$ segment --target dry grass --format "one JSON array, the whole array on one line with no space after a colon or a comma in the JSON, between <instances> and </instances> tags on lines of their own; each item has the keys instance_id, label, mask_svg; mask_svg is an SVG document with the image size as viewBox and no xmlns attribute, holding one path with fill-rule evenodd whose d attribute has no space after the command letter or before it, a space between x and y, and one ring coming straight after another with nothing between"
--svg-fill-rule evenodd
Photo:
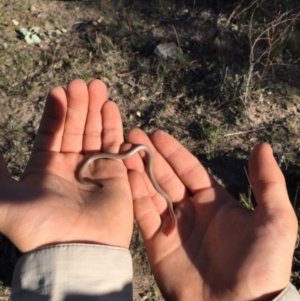
<instances>
[{"instance_id":1,"label":"dry grass","mask_svg":"<svg viewBox=\"0 0 300 301\"><path fill-rule=\"evenodd\" d=\"M65 85L70 79L81 78L87 81L99 77L108 85L110 97L120 106L125 128L139 127L148 132L158 128L168 131L199 157L209 170L241 201L248 201L249 185L244 169L251 148L258 142L265 141L271 143L287 179L290 196L298 209L299 205L298 185L299 181L299 125L300 99L299 95L300 49L296 38L299 34L299 8L296 1L279 1L277 6L269 1L240 1L238 6L235 2L214 3L216 7L209 7L205 1L200 5L197 1L173 1L169 0L137 1L52 1L38 0L16 1L0 0L0 127L1 147L13 176L17 179L26 163L42 112L47 91L55 85ZM36 25L44 32L54 29L68 28L68 33L43 40L39 45L30 45L20 38L19 27L29 28ZM139 233L135 231L132 248L137 269L136 274L151 275ZM176 42L184 52L178 61L167 61L154 55L154 50L157 45L166 42ZM151 300L161 300L157 290L150 291L154 282L152 276L145 276L145 283L135 285L137 300L146 296ZM299 286L299 267L295 263L293 281ZM5 284L9 284L11 272L1 277ZM7 254L1 249L2 263ZM19 21L19 25L15 25L13 20ZM7 246L7 241L0 243Z\"/></svg>"}]
</instances>

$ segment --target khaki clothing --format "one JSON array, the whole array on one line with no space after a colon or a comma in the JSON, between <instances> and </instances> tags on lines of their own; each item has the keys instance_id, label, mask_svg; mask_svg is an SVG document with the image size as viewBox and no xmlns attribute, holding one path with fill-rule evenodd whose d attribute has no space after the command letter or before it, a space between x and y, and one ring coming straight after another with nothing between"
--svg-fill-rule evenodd
<instances>
[{"instance_id":1,"label":"khaki clothing","mask_svg":"<svg viewBox=\"0 0 300 301\"><path fill-rule=\"evenodd\" d=\"M87 244L62 244L43 248L33 252L28 253L22 256L17 263L14 273L12 285L12 301L77 301L81 300L90 301L111 301L121 301L132 300L132 261L130 253L127 249L99 245Z\"/></svg>"},{"instance_id":2,"label":"khaki clothing","mask_svg":"<svg viewBox=\"0 0 300 301\"><path fill-rule=\"evenodd\" d=\"M132 301L132 261L130 252L126 249L100 245L84 244L61 244L47 247L25 254L19 260L15 268L12 286L12 301L44 301L48 300L57 301ZM290 284L274 301L300 301L300 296L294 286Z\"/></svg>"},{"instance_id":3,"label":"khaki clothing","mask_svg":"<svg viewBox=\"0 0 300 301\"><path fill-rule=\"evenodd\" d=\"M289 284L287 288L283 291L274 299L271 301L298 301L300 300L300 296L299 293L295 287L291 284Z\"/></svg>"}]
</instances>

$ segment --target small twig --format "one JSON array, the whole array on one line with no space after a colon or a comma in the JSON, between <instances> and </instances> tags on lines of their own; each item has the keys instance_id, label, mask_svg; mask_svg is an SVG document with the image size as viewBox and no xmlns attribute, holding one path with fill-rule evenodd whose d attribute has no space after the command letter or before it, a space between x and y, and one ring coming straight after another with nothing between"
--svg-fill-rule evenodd
<instances>
[{"instance_id":1,"label":"small twig","mask_svg":"<svg viewBox=\"0 0 300 301\"><path fill-rule=\"evenodd\" d=\"M224 137L228 137L233 136L241 135L257 131L264 129L266 129L272 127L279 127L283 125L274 125L272 126L268 126L255 129L246 131L243 131L231 133L225 134Z\"/></svg>"},{"instance_id":2,"label":"small twig","mask_svg":"<svg viewBox=\"0 0 300 301\"><path fill-rule=\"evenodd\" d=\"M177 41L178 47L180 47L179 39L177 33L176 29L175 28L173 24L172 27L175 33Z\"/></svg>"},{"instance_id":3,"label":"small twig","mask_svg":"<svg viewBox=\"0 0 300 301\"><path fill-rule=\"evenodd\" d=\"M236 17L241 14L248 10L249 9L260 0L255 0L251 3L250 4L250 5L237 14L236 14L235 18Z\"/></svg>"},{"instance_id":4,"label":"small twig","mask_svg":"<svg viewBox=\"0 0 300 301\"><path fill-rule=\"evenodd\" d=\"M252 90L250 88L252 75L254 68L254 63L255 65L254 58L254 46L252 42L253 23L253 19L255 11L256 10L254 10L251 15L249 26L248 35L250 47L249 64L249 69L246 81L246 84L244 96L244 103L246 103L249 97L250 92L248 91Z\"/></svg>"},{"instance_id":5,"label":"small twig","mask_svg":"<svg viewBox=\"0 0 300 301\"><path fill-rule=\"evenodd\" d=\"M244 165L243 169L244 167L244 171L246 176L248 180L248 182L250 186L250 188L252 188L251 184L247 170Z\"/></svg>"},{"instance_id":6,"label":"small twig","mask_svg":"<svg viewBox=\"0 0 300 301\"><path fill-rule=\"evenodd\" d=\"M299 17L300 13L292 13L292 10L290 10L277 16L276 19L266 25L266 29L264 30L255 38L253 32L253 20L256 9L254 9L251 15L248 32L249 42L250 46L249 65L249 69L247 74L246 74L244 83L245 85L245 90L243 100L245 103L249 99L251 94L252 90L257 88L262 79L265 77L273 63L272 59L272 55L277 48L287 36L290 29ZM255 50L258 43L263 41L267 41L268 45L267 49L260 54L258 58L255 57ZM257 66L262 65L262 70L259 74L258 80L254 83L252 79L252 75ZM258 0L254 0L251 4L249 8L254 4L258 2ZM279 26L284 26L284 29L281 31L278 30Z\"/></svg>"},{"instance_id":7,"label":"small twig","mask_svg":"<svg viewBox=\"0 0 300 301\"><path fill-rule=\"evenodd\" d=\"M237 15L237 12L241 7L244 1L245 0L242 0L239 4L232 12L227 20L226 25L225 23L225 27L226 29L229 25L234 16Z\"/></svg>"}]
</instances>

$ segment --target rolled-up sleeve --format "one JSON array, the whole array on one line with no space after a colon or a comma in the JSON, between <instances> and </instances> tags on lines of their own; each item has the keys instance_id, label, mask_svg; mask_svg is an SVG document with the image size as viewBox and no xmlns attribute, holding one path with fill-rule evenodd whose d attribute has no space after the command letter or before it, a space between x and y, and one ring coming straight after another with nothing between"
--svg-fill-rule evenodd
<instances>
[{"instance_id":1,"label":"rolled-up sleeve","mask_svg":"<svg viewBox=\"0 0 300 301\"><path fill-rule=\"evenodd\" d=\"M12 301L42 301L46 300L65 301L77 301L81 300L92 301L96 300L99 301L105 300L122 301L132 300L132 261L130 252L126 249L100 245L84 244L61 244L47 247L25 254L19 260L15 268L12 285Z\"/></svg>"},{"instance_id":2,"label":"rolled-up sleeve","mask_svg":"<svg viewBox=\"0 0 300 301\"><path fill-rule=\"evenodd\" d=\"M15 268L12 286L11 301L44 301L48 300L63 301L128 301L132 301L132 261L130 252L126 249L100 245L84 244L60 244L62 245L49 246L24 255L20 258ZM280 293L273 301L300 301L300 296L296 288L290 283L287 288Z\"/></svg>"},{"instance_id":3,"label":"rolled-up sleeve","mask_svg":"<svg viewBox=\"0 0 300 301\"><path fill-rule=\"evenodd\" d=\"M271 301L300 301L300 297L299 293L295 287L291 284L289 284L287 288L284 290L274 299Z\"/></svg>"}]
</instances>

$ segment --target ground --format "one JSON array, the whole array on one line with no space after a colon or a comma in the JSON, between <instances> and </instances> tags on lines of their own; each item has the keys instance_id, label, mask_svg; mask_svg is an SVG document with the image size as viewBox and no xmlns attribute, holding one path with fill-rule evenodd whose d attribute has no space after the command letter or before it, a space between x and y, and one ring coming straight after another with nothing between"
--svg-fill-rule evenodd
<instances>
[{"instance_id":1,"label":"ground","mask_svg":"<svg viewBox=\"0 0 300 301\"><path fill-rule=\"evenodd\" d=\"M42 113L47 92L54 85L65 85L70 79L81 78L87 82L94 78L100 78L108 85L110 99L120 105L125 131L134 127L140 127L148 133L158 128L165 130L180 140L237 199L245 204L251 202L251 191L247 176L247 159L253 146L260 142L265 141L271 144L276 158L286 177L290 197L297 214L299 210L300 152L299 125L300 104L299 79L300 73L300 48L296 38L300 31L299 20L299 8L294 6L294 1L278 1L270 6L267 1L252 1L248 7L243 1L222 2L214 1L187 1L156 0L148 1L112 0L92 1L0 0L0 149L4 155L13 176L18 179L27 161ZM131 247L134 264L134 300L163 300L151 274L140 233L135 226ZM12 271L19 254L4 236L0 236L0 300L9 300ZM157 56L154 51L158 44L173 42L182 49L182 55L176 60L170 60ZM295 252L292 281L300 288L300 255L298 247ZM28 44L34 36L40 39L39 43ZM26 30L31 32L26 40Z\"/></svg>"}]
</instances>

